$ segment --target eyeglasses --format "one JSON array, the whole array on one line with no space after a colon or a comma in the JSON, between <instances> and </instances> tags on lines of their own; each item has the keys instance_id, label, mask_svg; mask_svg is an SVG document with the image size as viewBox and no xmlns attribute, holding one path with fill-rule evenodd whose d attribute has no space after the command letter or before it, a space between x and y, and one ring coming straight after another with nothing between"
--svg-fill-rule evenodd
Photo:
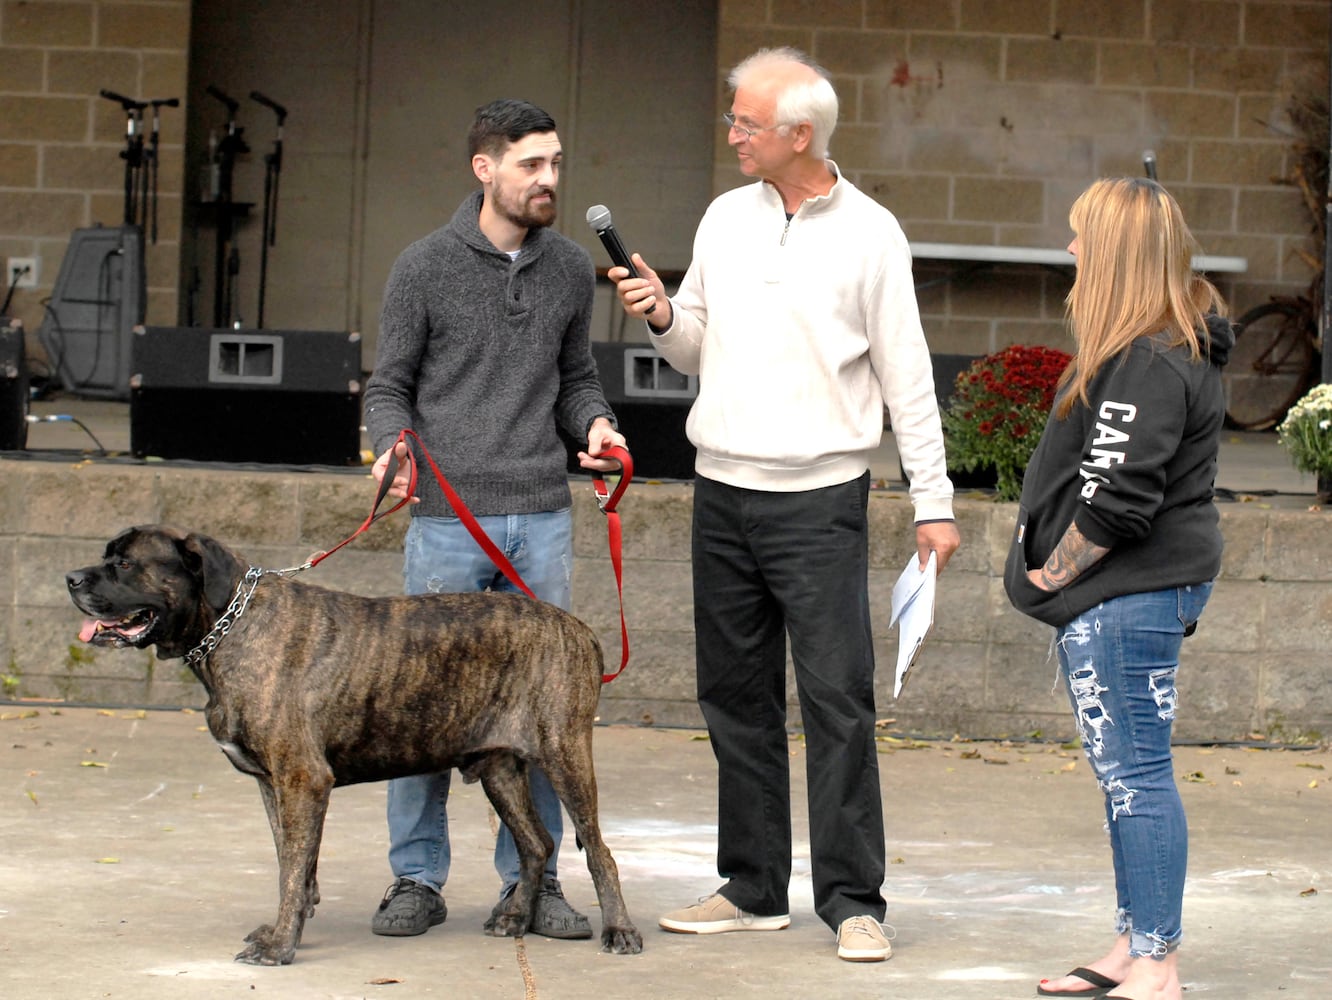
<instances>
[{"instance_id":1,"label":"eyeglasses","mask_svg":"<svg viewBox=\"0 0 1332 1000\"><path fill-rule=\"evenodd\" d=\"M783 126L778 125L756 128L749 128L737 122L736 117L732 112L722 114L721 118L723 122L729 130L741 132L747 140L752 139L756 135L762 132L777 129Z\"/></svg>"}]
</instances>

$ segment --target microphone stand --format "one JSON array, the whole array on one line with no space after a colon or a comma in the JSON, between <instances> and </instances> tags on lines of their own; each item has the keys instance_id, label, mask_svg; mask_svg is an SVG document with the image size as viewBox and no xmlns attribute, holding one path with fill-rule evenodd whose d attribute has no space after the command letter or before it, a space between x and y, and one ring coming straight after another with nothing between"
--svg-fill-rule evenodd
<instances>
[{"instance_id":1,"label":"microphone stand","mask_svg":"<svg viewBox=\"0 0 1332 1000\"><path fill-rule=\"evenodd\" d=\"M235 117L240 103L210 83L205 91L226 106L228 115L225 135L218 144L215 154L215 162L218 168L218 185L215 201L217 216L216 250L214 264L214 326L219 328L231 326L231 306L234 299L232 285L239 270L239 252L233 241L234 229L232 185L235 157L250 150L241 137L243 129L237 127Z\"/></svg>"},{"instance_id":2,"label":"microphone stand","mask_svg":"<svg viewBox=\"0 0 1332 1000\"><path fill-rule=\"evenodd\" d=\"M276 242L277 203L283 147L283 131L287 110L281 105L257 91L250 92L251 99L271 109L277 115L277 128L272 151L264 157L266 169L264 186L263 229L261 248L257 321L256 328L262 329L264 325L264 312L267 274L268 250Z\"/></svg>"},{"instance_id":3,"label":"microphone stand","mask_svg":"<svg viewBox=\"0 0 1332 1000\"><path fill-rule=\"evenodd\" d=\"M156 245L158 236L158 188L160 113L160 107L179 107L179 98L149 100L153 113L149 147L147 155L147 161L150 178L150 185L146 183L145 188L149 198L151 221L151 242Z\"/></svg>"},{"instance_id":4,"label":"microphone stand","mask_svg":"<svg viewBox=\"0 0 1332 1000\"><path fill-rule=\"evenodd\" d=\"M139 225L140 205L136 202L144 161L144 143L142 131L142 112L148 105L103 88L99 93L101 97L119 103L126 114L126 147L119 155L125 162L124 193L124 225Z\"/></svg>"}]
</instances>

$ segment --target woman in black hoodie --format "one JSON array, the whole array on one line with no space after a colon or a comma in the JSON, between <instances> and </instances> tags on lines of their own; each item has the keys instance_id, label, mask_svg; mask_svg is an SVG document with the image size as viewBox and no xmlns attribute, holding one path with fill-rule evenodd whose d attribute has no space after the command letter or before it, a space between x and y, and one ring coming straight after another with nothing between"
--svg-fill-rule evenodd
<instances>
[{"instance_id":1,"label":"woman in black hoodie","mask_svg":"<svg viewBox=\"0 0 1332 1000\"><path fill-rule=\"evenodd\" d=\"M1212 493L1224 406L1220 372L1235 338L1215 287L1191 271L1196 245L1171 195L1153 180L1123 178L1097 181L1078 198L1069 214L1078 273L1066 306L1077 352L1061 380L1053 410L1025 475L1017 524L1005 571L1006 592L1017 609L1056 627L1056 648L1083 746L1104 794L1117 892L1116 942L1106 955L1058 980L1044 980L1036 992L1049 996L1111 996L1125 1000L1180 1000L1177 961L1188 832L1173 774L1170 741L1176 704L1175 677L1181 640L1196 626L1219 568L1222 544Z\"/></svg>"}]
</instances>

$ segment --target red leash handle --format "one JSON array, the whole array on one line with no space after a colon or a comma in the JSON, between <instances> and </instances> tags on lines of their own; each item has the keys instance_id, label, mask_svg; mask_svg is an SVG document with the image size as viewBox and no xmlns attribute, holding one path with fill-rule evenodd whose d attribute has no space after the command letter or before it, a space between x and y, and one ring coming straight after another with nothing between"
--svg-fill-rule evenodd
<instances>
[{"instance_id":1,"label":"red leash handle","mask_svg":"<svg viewBox=\"0 0 1332 1000\"><path fill-rule=\"evenodd\" d=\"M624 607L622 569L622 529L617 506L632 480L633 464L631 457L626 449L616 446L603 452L597 457L617 460L621 463L620 479L613 492L609 492L601 472L593 472L593 485L599 507L607 518L609 551L617 585L617 591L620 607L620 620L622 644L622 655L619 668L613 673L602 675L602 683L609 683L621 674L629 661L630 649Z\"/></svg>"}]
</instances>

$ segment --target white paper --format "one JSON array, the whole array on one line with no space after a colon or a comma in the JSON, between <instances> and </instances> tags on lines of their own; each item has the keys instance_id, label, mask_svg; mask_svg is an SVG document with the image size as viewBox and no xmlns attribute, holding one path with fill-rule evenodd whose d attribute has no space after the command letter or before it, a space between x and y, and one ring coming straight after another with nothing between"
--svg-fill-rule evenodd
<instances>
[{"instance_id":1,"label":"white paper","mask_svg":"<svg viewBox=\"0 0 1332 1000\"><path fill-rule=\"evenodd\" d=\"M936 554L931 552L924 570L919 569L919 557L914 553L893 588L892 599L892 617L888 626L899 625L899 641L894 692L895 699L900 695L908 671L915 661L927 635L933 625L936 583Z\"/></svg>"}]
</instances>

